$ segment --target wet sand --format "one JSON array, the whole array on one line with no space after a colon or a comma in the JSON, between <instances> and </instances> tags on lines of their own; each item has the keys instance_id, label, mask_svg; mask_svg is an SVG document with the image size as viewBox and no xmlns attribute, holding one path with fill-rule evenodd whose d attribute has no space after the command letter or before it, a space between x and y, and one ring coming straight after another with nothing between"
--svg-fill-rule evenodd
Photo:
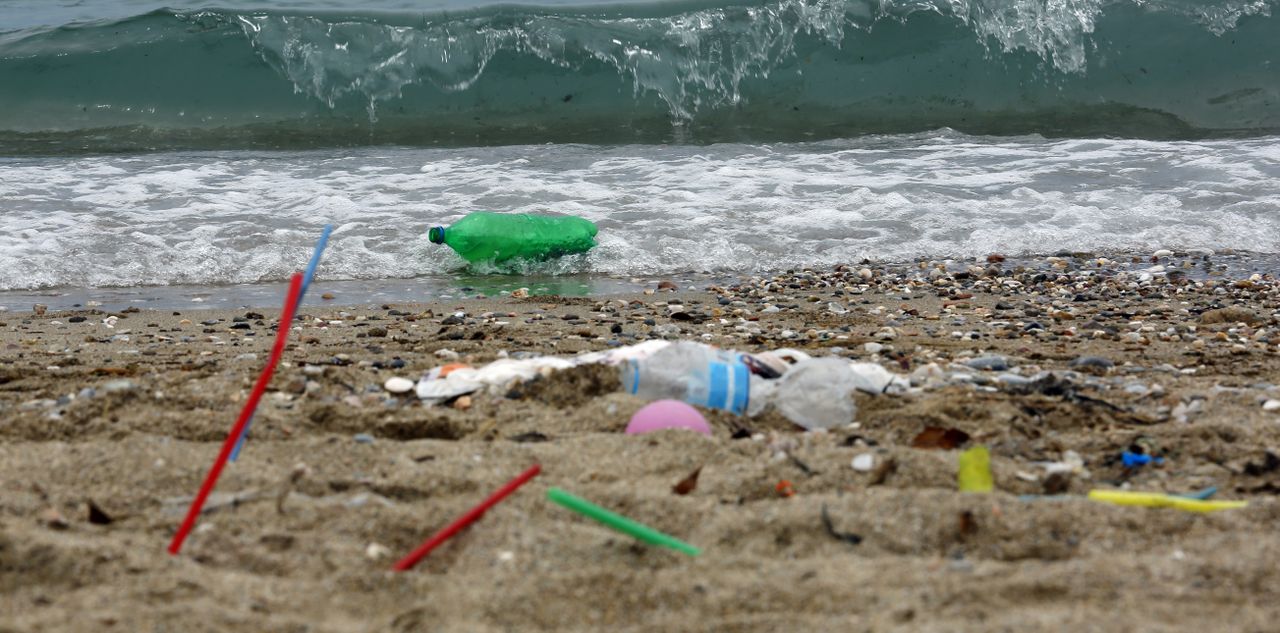
<instances>
[{"instance_id":1,"label":"wet sand","mask_svg":"<svg viewBox=\"0 0 1280 633\"><path fill-rule=\"evenodd\" d=\"M1205 254L1173 254L1134 268L1128 256L1041 258L1026 268L994 260L939 268L924 262L796 272L719 287L678 288L607 297L499 297L412 304L305 307L239 461L230 465L180 557L165 549L267 357L279 310L52 311L0 313L0 631L641 631L987 631L1060 630L1116 631L1273 630L1278 615L1280 459L1268 456L1280 440L1280 374L1280 287L1269 274L1204 275ZM695 340L748 352L787 348L878 363L915 380L908 394L860 395L855 425L806 433L772 410L754 419L707 411L713 437L671 430L637 438L620 432L644 401L620 392L616 368L585 365L513 387L432 407L382 388L390 377L414 378L447 362L483 364L501 357L605 350L654 338ZM698 558L638 544L546 501L549 486L558 486L700 546ZM545 472L406 574L388 571L394 560L534 462ZM1208 487L1250 506L1211 514L1104 505L1083 498L1093 488L1188 492ZM976 443L990 447L996 491L988 496L955 491L959 450ZM970 438L954 450L912 447L925 427L956 428ZM1119 457L1126 450L1160 456L1164 462L1126 469ZM672 487L698 469L697 487L681 496ZM861 455L872 456L869 471L850 466Z\"/></svg>"}]
</instances>

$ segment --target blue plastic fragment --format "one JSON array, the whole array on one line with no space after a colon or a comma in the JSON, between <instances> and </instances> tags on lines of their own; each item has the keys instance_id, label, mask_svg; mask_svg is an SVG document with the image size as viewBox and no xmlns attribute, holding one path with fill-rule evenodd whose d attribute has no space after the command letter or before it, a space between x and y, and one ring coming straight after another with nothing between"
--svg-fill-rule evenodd
<instances>
[{"instance_id":1,"label":"blue plastic fragment","mask_svg":"<svg viewBox=\"0 0 1280 633\"><path fill-rule=\"evenodd\" d=\"M1158 465L1163 463L1163 458L1140 454L1126 451L1122 453L1122 462L1125 468L1133 468L1153 463Z\"/></svg>"},{"instance_id":2,"label":"blue plastic fragment","mask_svg":"<svg viewBox=\"0 0 1280 633\"><path fill-rule=\"evenodd\" d=\"M317 242L316 247L305 271L302 284L295 307L295 314L300 307L308 287L311 281L334 226L328 223L324 228L320 237ZM245 442L253 422L253 416L251 415L235 445L229 459L232 463L237 460ZM288 327L287 323L280 326Z\"/></svg>"},{"instance_id":3,"label":"blue plastic fragment","mask_svg":"<svg viewBox=\"0 0 1280 633\"><path fill-rule=\"evenodd\" d=\"M1211 486L1201 490L1177 495L1178 496L1191 499L1204 500L1208 500L1217 493L1217 486Z\"/></svg>"},{"instance_id":4,"label":"blue plastic fragment","mask_svg":"<svg viewBox=\"0 0 1280 633\"><path fill-rule=\"evenodd\" d=\"M300 307L307 290L314 277L315 272L333 229L333 224L326 224L319 239L318 240L312 256L305 270L302 287L298 299L296 307Z\"/></svg>"}]
</instances>

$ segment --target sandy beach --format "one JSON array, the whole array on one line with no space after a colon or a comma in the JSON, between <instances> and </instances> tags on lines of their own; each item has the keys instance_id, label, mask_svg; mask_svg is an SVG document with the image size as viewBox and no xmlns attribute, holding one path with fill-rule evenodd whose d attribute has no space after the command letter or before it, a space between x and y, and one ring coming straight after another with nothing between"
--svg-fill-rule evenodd
<instances>
[{"instance_id":1,"label":"sandy beach","mask_svg":"<svg viewBox=\"0 0 1280 633\"><path fill-rule=\"evenodd\" d=\"M1027 631L1268 631L1277 628L1280 559L1280 457L1280 286L1267 269L1217 275L1213 255L1159 253L1073 256L952 263L855 264L690 288L677 279L635 294L597 297L503 296L422 303L344 305L342 295L303 308L239 461L230 464L180 556L169 556L166 547L267 358L280 309L8 312L0 321L0 631ZM443 364L609 350L655 338L696 341L749 353L785 348L879 364L913 384L904 394L859 394L855 425L808 433L772 409L754 418L706 410L713 436L674 430L632 437L621 431L645 401L621 392L617 367L587 365L433 406L383 388L389 377L417 378ZM697 558L637 543L546 501L550 486L562 488L703 548ZM504 482L536 462L544 473L407 573L391 572L392 563ZM1246 500L1249 507L1207 514L1102 504L1084 497L1093 488L1188 493L1212 487L1215 499ZM959 450L980 444L990 448L996 490L990 495L955 490ZM961 431L956 446L928 448L919 436L928 427ZM1160 458L1160 463L1125 467L1125 451ZM697 470L696 486L683 495L672 488Z\"/></svg>"}]
</instances>

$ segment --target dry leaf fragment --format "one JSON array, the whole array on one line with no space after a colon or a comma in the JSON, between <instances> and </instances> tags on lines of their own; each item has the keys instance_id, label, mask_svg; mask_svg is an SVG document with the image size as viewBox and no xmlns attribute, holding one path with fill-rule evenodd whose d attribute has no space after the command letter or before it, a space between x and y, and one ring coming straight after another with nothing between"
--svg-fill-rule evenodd
<instances>
[{"instance_id":1,"label":"dry leaf fragment","mask_svg":"<svg viewBox=\"0 0 1280 633\"><path fill-rule=\"evenodd\" d=\"M699 475L702 467L700 466L693 471L693 472L672 487L673 492L678 495L687 495L696 489Z\"/></svg>"},{"instance_id":2,"label":"dry leaf fragment","mask_svg":"<svg viewBox=\"0 0 1280 633\"><path fill-rule=\"evenodd\" d=\"M863 539L861 536L853 533L841 532L836 530L832 520L828 512L827 506L823 504L821 510L821 518L825 529L832 537L849 543L853 545L857 545L861 543Z\"/></svg>"},{"instance_id":3,"label":"dry leaf fragment","mask_svg":"<svg viewBox=\"0 0 1280 633\"><path fill-rule=\"evenodd\" d=\"M934 449L951 450L969 441L970 435L958 429L929 426L922 431L911 441L912 448L932 450Z\"/></svg>"},{"instance_id":4,"label":"dry leaf fragment","mask_svg":"<svg viewBox=\"0 0 1280 633\"><path fill-rule=\"evenodd\" d=\"M111 517L91 500L87 500L88 512L88 519L90 523L97 525L108 525L114 522L114 519Z\"/></svg>"}]
</instances>

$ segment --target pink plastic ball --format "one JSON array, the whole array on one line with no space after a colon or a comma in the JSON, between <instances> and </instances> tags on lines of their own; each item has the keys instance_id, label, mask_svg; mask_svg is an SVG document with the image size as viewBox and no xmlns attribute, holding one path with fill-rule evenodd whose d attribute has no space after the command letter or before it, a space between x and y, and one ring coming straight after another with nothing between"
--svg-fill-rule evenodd
<instances>
[{"instance_id":1,"label":"pink plastic ball","mask_svg":"<svg viewBox=\"0 0 1280 633\"><path fill-rule=\"evenodd\" d=\"M645 406L636 412L631 418L625 432L629 434L642 434L664 429L681 428L701 433L707 435L711 435L711 428L701 413L686 403L674 400L659 400Z\"/></svg>"}]
</instances>

